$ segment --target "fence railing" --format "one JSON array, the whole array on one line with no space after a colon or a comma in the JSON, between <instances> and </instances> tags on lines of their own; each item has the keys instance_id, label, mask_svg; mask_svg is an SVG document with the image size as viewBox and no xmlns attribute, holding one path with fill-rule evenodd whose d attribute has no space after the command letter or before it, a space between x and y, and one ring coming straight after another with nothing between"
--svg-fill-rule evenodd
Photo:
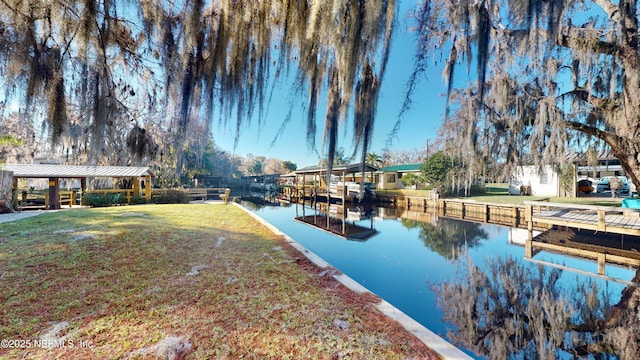
<instances>
[{"instance_id":1,"label":"fence railing","mask_svg":"<svg viewBox=\"0 0 640 360\"><path fill-rule=\"evenodd\" d=\"M186 192L193 200L200 200L204 201L213 197L218 197L226 203L228 201L230 194L230 188L189 188L187 189L178 189L177 190ZM126 203L131 205L131 201L134 196L134 191L130 189L99 189L97 190L89 190L85 191L85 194L100 194L104 195L111 194L120 194L126 198ZM176 189L152 189L151 196L157 196L164 195L168 192Z\"/></svg>"},{"instance_id":2,"label":"fence railing","mask_svg":"<svg viewBox=\"0 0 640 360\"><path fill-rule=\"evenodd\" d=\"M230 188L189 188L184 190L191 196L192 200L200 200L204 201L212 197L218 197L226 203L228 201L230 194Z\"/></svg>"}]
</instances>

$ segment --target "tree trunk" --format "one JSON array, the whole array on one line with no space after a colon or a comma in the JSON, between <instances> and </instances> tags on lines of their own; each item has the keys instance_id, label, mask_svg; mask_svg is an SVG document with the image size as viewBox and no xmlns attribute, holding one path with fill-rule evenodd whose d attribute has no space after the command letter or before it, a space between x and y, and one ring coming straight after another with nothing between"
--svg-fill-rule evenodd
<instances>
[{"instance_id":1,"label":"tree trunk","mask_svg":"<svg viewBox=\"0 0 640 360\"><path fill-rule=\"evenodd\" d=\"M628 138L624 139L620 139L619 144L610 144L614 156L620 160L622 166L630 180L636 187L636 189L640 189L640 142L635 138L631 139Z\"/></svg>"},{"instance_id":2,"label":"tree trunk","mask_svg":"<svg viewBox=\"0 0 640 360\"><path fill-rule=\"evenodd\" d=\"M14 212L12 205L13 190L12 189L13 176L13 172L0 170L0 213L9 212Z\"/></svg>"},{"instance_id":3,"label":"tree trunk","mask_svg":"<svg viewBox=\"0 0 640 360\"><path fill-rule=\"evenodd\" d=\"M620 121L613 121L616 134L619 138L619 146L610 145L614 156L618 158L636 188L640 187L640 145L638 141L640 134L640 56L638 50L638 33L637 0L621 0L619 4L619 13L621 17L619 23L623 35L621 44L619 48L619 58L624 68L623 86L622 97L623 101L622 108L613 116L620 117Z\"/></svg>"}]
</instances>

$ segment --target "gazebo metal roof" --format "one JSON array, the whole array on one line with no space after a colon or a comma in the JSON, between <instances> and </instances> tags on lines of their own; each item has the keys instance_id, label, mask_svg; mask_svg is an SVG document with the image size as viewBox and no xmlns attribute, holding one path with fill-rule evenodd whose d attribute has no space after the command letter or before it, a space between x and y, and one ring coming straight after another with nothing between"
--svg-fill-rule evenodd
<instances>
[{"instance_id":1,"label":"gazebo metal roof","mask_svg":"<svg viewBox=\"0 0 640 360\"><path fill-rule=\"evenodd\" d=\"M98 177L109 177L113 178L154 176L151 170L147 167L111 166L86 166L64 165L38 164L2 164L0 169L13 172L13 176L17 178L75 178Z\"/></svg>"}]
</instances>

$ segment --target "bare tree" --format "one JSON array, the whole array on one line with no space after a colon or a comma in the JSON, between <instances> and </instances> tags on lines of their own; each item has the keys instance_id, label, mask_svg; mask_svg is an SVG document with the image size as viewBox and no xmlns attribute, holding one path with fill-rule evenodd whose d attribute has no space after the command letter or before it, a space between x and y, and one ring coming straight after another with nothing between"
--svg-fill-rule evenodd
<instances>
[{"instance_id":1,"label":"bare tree","mask_svg":"<svg viewBox=\"0 0 640 360\"><path fill-rule=\"evenodd\" d=\"M414 164L423 163L428 156L426 151L419 148L408 150L402 150L394 151L387 149L384 150L382 157L382 165L386 166L408 164Z\"/></svg>"},{"instance_id":2,"label":"bare tree","mask_svg":"<svg viewBox=\"0 0 640 360\"><path fill-rule=\"evenodd\" d=\"M585 151L590 147L609 147L613 155L618 158L636 186L640 186L640 85L640 54L638 44L638 10L636 1L622 0L618 3L607 0L583 1L467 1L422 1L415 13L419 49L414 74L409 83L409 93L405 108L411 103L410 94L420 74L433 59L446 58L445 76L448 80L449 105L446 132L450 139L449 149L472 149L468 154L479 160L496 158L514 165L524 156L532 156L540 162L557 163L563 161L567 152L574 150ZM470 88L456 90L455 69L465 61L468 72L471 65L476 65L477 83Z\"/></svg>"},{"instance_id":3,"label":"bare tree","mask_svg":"<svg viewBox=\"0 0 640 360\"><path fill-rule=\"evenodd\" d=\"M264 174L279 174L283 173L283 164L282 160L274 158L269 158L264 160L264 168L263 170Z\"/></svg>"}]
</instances>

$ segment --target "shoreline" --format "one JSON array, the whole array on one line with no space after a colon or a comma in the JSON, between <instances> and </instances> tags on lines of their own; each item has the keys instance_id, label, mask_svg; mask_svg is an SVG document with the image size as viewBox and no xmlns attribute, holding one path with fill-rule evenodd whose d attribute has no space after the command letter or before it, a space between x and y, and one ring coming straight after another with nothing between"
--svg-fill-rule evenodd
<instances>
[{"instance_id":1,"label":"shoreline","mask_svg":"<svg viewBox=\"0 0 640 360\"><path fill-rule=\"evenodd\" d=\"M460 360L473 359L456 347L447 341L419 323L386 301L380 298L380 302L375 307L383 314L387 317L398 322L407 332L413 335L434 351L443 359ZM234 202L233 204L241 209L248 214L254 219L266 227L275 234L284 237L285 241L292 246L316 266L321 269L332 268L331 264L326 261L300 244L276 227L241 205ZM358 294L371 294L379 298L378 296L345 274L340 273L331 275L332 277L350 290Z\"/></svg>"}]
</instances>

